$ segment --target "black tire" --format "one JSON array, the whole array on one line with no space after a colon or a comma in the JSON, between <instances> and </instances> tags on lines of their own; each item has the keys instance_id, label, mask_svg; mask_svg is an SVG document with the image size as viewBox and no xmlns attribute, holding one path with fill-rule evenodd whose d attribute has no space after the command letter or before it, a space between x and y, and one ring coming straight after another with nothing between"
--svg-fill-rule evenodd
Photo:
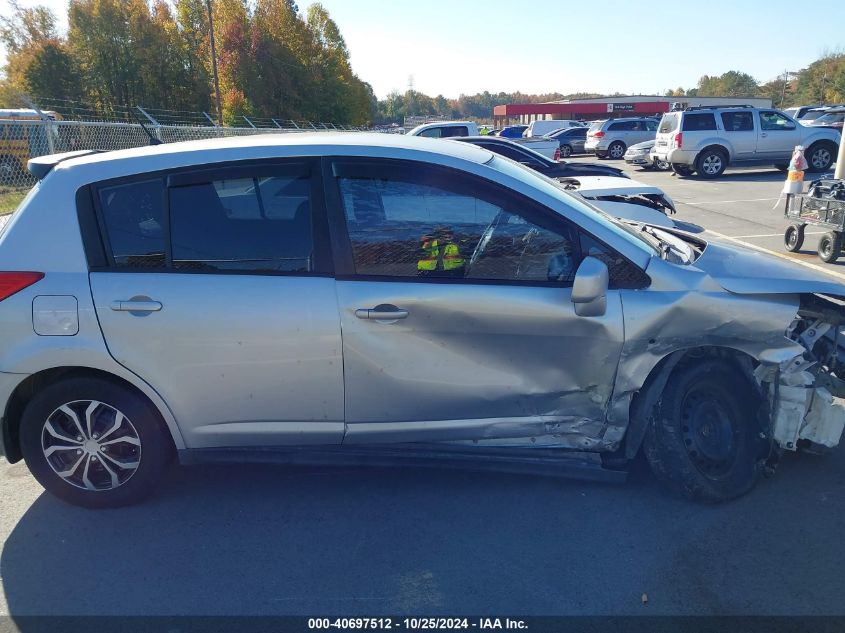
<instances>
[{"instance_id":1,"label":"black tire","mask_svg":"<svg viewBox=\"0 0 845 633\"><path fill-rule=\"evenodd\" d=\"M723 150L715 148L708 148L701 152L696 159L696 171L700 177L707 179L712 179L717 178L723 174L727 166L727 157Z\"/></svg>"},{"instance_id":2,"label":"black tire","mask_svg":"<svg viewBox=\"0 0 845 633\"><path fill-rule=\"evenodd\" d=\"M835 144L828 142L821 141L811 145L804 154L808 164L807 172L816 173L828 171L835 160L838 150Z\"/></svg>"},{"instance_id":3,"label":"black tire","mask_svg":"<svg viewBox=\"0 0 845 633\"><path fill-rule=\"evenodd\" d=\"M657 479L687 498L709 502L720 502L738 497L750 491L758 480L768 449L768 442L760 438L760 424L757 417L758 401L755 386L733 365L720 359L698 359L678 367L671 376L655 409L644 439L644 453ZM756 397L748 397L752 391Z\"/></svg>"},{"instance_id":4,"label":"black tire","mask_svg":"<svg viewBox=\"0 0 845 633\"><path fill-rule=\"evenodd\" d=\"M598 159L605 159L607 158L607 154L603 152L598 152L598 151L594 153Z\"/></svg>"},{"instance_id":5,"label":"black tire","mask_svg":"<svg viewBox=\"0 0 845 633\"><path fill-rule=\"evenodd\" d=\"M842 234L834 231L830 231L821 236L818 247L818 255L820 259L826 263L830 263L835 262L841 253L842 245Z\"/></svg>"},{"instance_id":6,"label":"black tire","mask_svg":"<svg viewBox=\"0 0 845 633\"><path fill-rule=\"evenodd\" d=\"M152 493L174 453L172 440L158 412L146 398L125 387L101 378L78 377L65 380L49 386L34 396L23 413L20 432L22 453L28 468L45 489L62 500L74 505L90 508L118 507L137 503ZM111 446L99 445L99 452L95 452L96 440L90 446L85 423L77 437L64 439L75 428L72 417L61 412L60 407L70 404L77 412L77 420L83 421L85 402L96 401L103 404L91 414L94 439L98 437L97 428L101 429L101 442L108 436L118 438L118 443L108 440ZM78 464L67 480L58 474L55 459L68 461L58 467L69 469L71 462ZM62 447L48 459L43 442L58 443ZM122 413L126 418L118 430L107 431L117 422L115 411ZM58 430L63 439L57 441L45 430L49 419L53 431ZM85 489L79 479L95 486L99 483L111 488ZM115 462L124 464L137 463L133 471L115 466ZM126 479L115 486L113 472ZM79 438L88 439L79 445Z\"/></svg>"},{"instance_id":7,"label":"black tire","mask_svg":"<svg viewBox=\"0 0 845 633\"><path fill-rule=\"evenodd\" d=\"M667 161L662 161L655 159L652 164L654 169L661 171L667 171L671 169L671 164Z\"/></svg>"},{"instance_id":8,"label":"black tire","mask_svg":"<svg viewBox=\"0 0 845 633\"><path fill-rule=\"evenodd\" d=\"M692 176L695 172L694 168L690 166L683 164L672 163L671 168L676 174L683 177L687 177Z\"/></svg>"},{"instance_id":9,"label":"black tire","mask_svg":"<svg viewBox=\"0 0 845 633\"><path fill-rule=\"evenodd\" d=\"M791 252L795 252L799 251L803 244L804 240L805 225L801 224L791 224L786 230L784 234L784 241L786 249Z\"/></svg>"},{"instance_id":10,"label":"black tire","mask_svg":"<svg viewBox=\"0 0 845 633\"><path fill-rule=\"evenodd\" d=\"M611 159L616 160L622 159L627 149L624 143L620 141L613 141L608 148L607 154Z\"/></svg>"},{"instance_id":11,"label":"black tire","mask_svg":"<svg viewBox=\"0 0 845 633\"><path fill-rule=\"evenodd\" d=\"M560 157L563 158L570 157L572 154L572 148L569 144L564 144L560 146Z\"/></svg>"}]
</instances>

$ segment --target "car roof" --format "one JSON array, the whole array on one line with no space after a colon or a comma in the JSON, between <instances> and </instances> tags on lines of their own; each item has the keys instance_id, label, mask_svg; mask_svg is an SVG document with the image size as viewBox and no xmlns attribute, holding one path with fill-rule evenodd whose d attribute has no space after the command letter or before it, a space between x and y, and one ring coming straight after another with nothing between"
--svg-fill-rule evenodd
<instances>
[{"instance_id":1,"label":"car roof","mask_svg":"<svg viewBox=\"0 0 845 633\"><path fill-rule=\"evenodd\" d=\"M492 153L482 148L468 144L457 144L445 143L440 139L370 132L292 132L261 134L178 142L87 154L58 161L56 168L63 170L104 163L135 162L139 159L149 159L152 164L149 171L170 166L157 164L156 158L169 159L164 162L186 165L244 159L258 159L260 154L265 157L272 157L274 148L281 150L278 156L292 156L291 149L299 150L300 155L307 156L329 155L335 152L345 155L356 155L359 148L362 156L378 156L391 157L404 150L440 154L481 164L488 162L492 157ZM252 149L266 151L248 152Z\"/></svg>"}]
</instances>

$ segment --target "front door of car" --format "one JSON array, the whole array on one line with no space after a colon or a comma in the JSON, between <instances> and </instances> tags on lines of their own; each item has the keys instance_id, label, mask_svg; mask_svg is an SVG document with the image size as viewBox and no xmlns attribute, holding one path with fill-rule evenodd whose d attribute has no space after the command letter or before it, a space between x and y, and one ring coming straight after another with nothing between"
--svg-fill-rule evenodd
<instances>
[{"instance_id":1,"label":"front door of car","mask_svg":"<svg viewBox=\"0 0 845 633\"><path fill-rule=\"evenodd\" d=\"M92 190L106 247L106 266L93 268L90 277L97 314L111 356L155 388L170 407L189 448L298 444L340 443L343 435L343 386L340 330L327 229L319 183L319 162L280 162L153 175L127 181L102 183Z\"/></svg>"},{"instance_id":2,"label":"front door of car","mask_svg":"<svg viewBox=\"0 0 845 633\"><path fill-rule=\"evenodd\" d=\"M757 154L760 159L769 159L788 163L795 146L801 143L801 134L796 124L781 113L774 111L760 110L759 115L760 130L757 142Z\"/></svg>"},{"instance_id":3,"label":"front door of car","mask_svg":"<svg viewBox=\"0 0 845 633\"><path fill-rule=\"evenodd\" d=\"M577 317L570 299L574 274L585 250L601 256L603 247L585 237L559 215L498 185L456 170L419 163L339 159L324 170L336 258L338 300L342 322L347 433L344 443L458 440L488 440L561 445L587 436L600 437L623 339L621 302L618 290L608 291L606 313L596 317Z\"/></svg>"}]
</instances>

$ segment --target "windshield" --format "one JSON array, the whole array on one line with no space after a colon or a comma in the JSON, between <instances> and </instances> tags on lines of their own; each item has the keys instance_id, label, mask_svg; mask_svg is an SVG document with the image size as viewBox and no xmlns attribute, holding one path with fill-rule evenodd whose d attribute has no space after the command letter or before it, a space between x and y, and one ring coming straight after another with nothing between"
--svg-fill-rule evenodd
<instances>
[{"instance_id":1,"label":"windshield","mask_svg":"<svg viewBox=\"0 0 845 633\"><path fill-rule=\"evenodd\" d=\"M815 119L815 122L819 124L824 124L837 123L842 122L845 118L845 112L830 112L819 117Z\"/></svg>"},{"instance_id":2,"label":"windshield","mask_svg":"<svg viewBox=\"0 0 845 633\"><path fill-rule=\"evenodd\" d=\"M557 181L541 174L517 162L495 155L488 165L527 184L532 187L552 196L577 213L587 217L612 233L651 256L660 251L653 242L645 237L634 227L619 220L584 201L580 196L570 193Z\"/></svg>"}]
</instances>

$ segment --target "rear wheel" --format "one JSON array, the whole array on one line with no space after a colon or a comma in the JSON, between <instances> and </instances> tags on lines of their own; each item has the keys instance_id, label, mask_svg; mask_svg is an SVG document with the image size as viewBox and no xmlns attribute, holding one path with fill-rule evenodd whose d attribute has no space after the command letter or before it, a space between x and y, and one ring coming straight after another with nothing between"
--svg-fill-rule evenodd
<instances>
[{"instance_id":1,"label":"rear wheel","mask_svg":"<svg viewBox=\"0 0 845 633\"><path fill-rule=\"evenodd\" d=\"M699 175L704 178L710 179L719 177L725 170L727 166L727 159L725 155L721 150L715 149L707 149L699 154L696 163L696 170Z\"/></svg>"},{"instance_id":2,"label":"rear wheel","mask_svg":"<svg viewBox=\"0 0 845 633\"><path fill-rule=\"evenodd\" d=\"M833 231L825 233L821 236L818 247L818 255L823 262L830 263L836 261L840 254L842 246L842 234Z\"/></svg>"},{"instance_id":3,"label":"rear wheel","mask_svg":"<svg viewBox=\"0 0 845 633\"><path fill-rule=\"evenodd\" d=\"M804 240L805 225L799 224L791 224L786 230L784 234L784 240L786 249L791 252L796 252L802 247Z\"/></svg>"},{"instance_id":4,"label":"rear wheel","mask_svg":"<svg viewBox=\"0 0 845 633\"><path fill-rule=\"evenodd\" d=\"M622 158L625 154L626 148L625 144L620 141L614 141L608 148L608 156L612 159L617 160Z\"/></svg>"},{"instance_id":5,"label":"rear wheel","mask_svg":"<svg viewBox=\"0 0 845 633\"><path fill-rule=\"evenodd\" d=\"M663 171L669 170L671 166L669 162L663 160L655 159L653 162L653 166L657 169Z\"/></svg>"},{"instance_id":6,"label":"rear wheel","mask_svg":"<svg viewBox=\"0 0 845 633\"><path fill-rule=\"evenodd\" d=\"M568 157L572 155L572 149L570 145L565 144L560 146L560 156L563 158Z\"/></svg>"},{"instance_id":7,"label":"rear wheel","mask_svg":"<svg viewBox=\"0 0 845 633\"><path fill-rule=\"evenodd\" d=\"M686 497L711 502L725 501L745 494L753 488L759 476L767 445L760 437L756 413L757 398L748 397L754 389L749 380L733 365L720 359L698 359L679 368L672 374L656 407L643 444L645 455L657 478Z\"/></svg>"},{"instance_id":8,"label":"rear wheel","mask_svg":"<svg viewBox=\"0 0 845 633\"><path fill-rule=\"evenodd\" d=\"M835 160L837 148L834 144L825 142L813 143L805 153L805 157L808 164L808 171L815 173L827 171Z\"/></svg>"},{"instance_id":9,"label":"rear wheel","mask_svg":"<svg viewBox=\"0 0 845 633\"><path fill-rule=\"evenodd\" d=\"M173 452L172 442L158 413L146 399L127 388L100 378L73 378L49 386L33 397L23 413L20 432L22 453L29 469L42 486L54 495L71 504L92 508L116 507L138 502L153 491Z\"/></svg>"}]
</instances>

